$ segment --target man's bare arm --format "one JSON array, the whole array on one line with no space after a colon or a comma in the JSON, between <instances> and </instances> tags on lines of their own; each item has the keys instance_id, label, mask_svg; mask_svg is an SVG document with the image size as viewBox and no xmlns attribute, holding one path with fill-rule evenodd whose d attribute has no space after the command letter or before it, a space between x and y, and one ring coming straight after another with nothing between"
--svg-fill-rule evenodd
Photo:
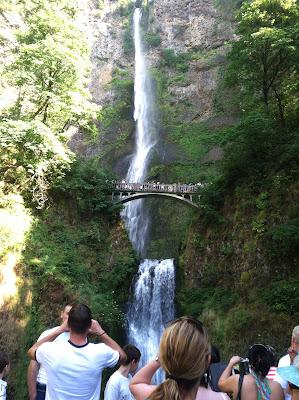
<instances>
[{"instance_id":1,"label":"man's bare arm","mask_svg":"<svg viewBox=\"0 0 299 400\"><path fill-rule=\"evenodd\" d=\"M90 333L94 334L100 337L101 341L108 346L119 353L120 357L119 361L121 362L126 361L127 357L125 353L119 345L104 331L100 325L97 320L92 320L92 324L90 329Z\"/></svg>"},{"instance_id":2,"label":"man's bare arm","mask_svg":"<svg viewBox=\"0 0 299 400\"><path fill-rule=\"evenodd\" d=\"M27 381L29 397L30 400L35 400L36 398L36 386L37 378L40 366L36 361L32 360L30 360L30 361L27 372Z\"/></svg>"}]
</instances>

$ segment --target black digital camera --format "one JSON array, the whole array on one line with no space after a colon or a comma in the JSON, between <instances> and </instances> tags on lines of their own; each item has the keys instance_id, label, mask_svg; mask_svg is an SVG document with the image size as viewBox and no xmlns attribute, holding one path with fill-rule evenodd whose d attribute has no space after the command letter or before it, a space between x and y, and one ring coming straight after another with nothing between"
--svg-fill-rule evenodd
<instances>
[{"instance_id":1,"label":"black digital camera","mask_svg":"<svg viewBox=\"0 0 299 400\"><path fill-rule=\"evenodd\" d=\"M249 362L248 358L241 358L239 362L239 372L241 375L245 375L250 374L250 369Z\"/></svg>"}]
</instances>

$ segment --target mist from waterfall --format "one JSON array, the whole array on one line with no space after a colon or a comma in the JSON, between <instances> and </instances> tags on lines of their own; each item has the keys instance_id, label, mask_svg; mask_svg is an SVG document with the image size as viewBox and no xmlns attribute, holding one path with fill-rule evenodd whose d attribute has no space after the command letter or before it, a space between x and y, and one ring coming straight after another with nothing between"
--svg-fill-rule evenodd
<instances>
[{"instance_id":1,"label":"mist from waterfall","mask_svg":"<svg viewBox=\"0 0 299 400\"><path fill-rule=\"evenodd\" d=\"M129 341L141 350L141 366L145 365L150 359L155 357L158 351L160 338L166 323L174 317L174 300L175 280L174 263L172 259L162 260L154 260L144 259L141 263L133 287L133 293L127 313L127 335ZM135 149L126 178L126 182L137 183L146 181L150 162L153 151L158 141L157 137L155 103L150 76L147 70L145 57L143 49L140 25L142 16L140 8L136 8L134 14L135 69L134 100L134 118L136 122L135 141ZM135 200L127 203L122 214L132 244L140 257L145 258L149 226L149 208L145 206L144 200ZM163 379L163 374L160 369L155 375L154 381L159 384Z\"/></svg>"}]
</instances>

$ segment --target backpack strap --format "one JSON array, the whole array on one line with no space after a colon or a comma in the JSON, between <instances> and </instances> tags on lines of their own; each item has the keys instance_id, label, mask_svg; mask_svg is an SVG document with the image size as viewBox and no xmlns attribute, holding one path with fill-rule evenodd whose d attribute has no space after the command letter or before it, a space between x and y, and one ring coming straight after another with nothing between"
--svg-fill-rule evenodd
<instances>
[{"instance_id":1,"label":"backpack strap","mask_svg":"<svg viewBox=\"0 0 299 400\"><path fill-rule=\"evenodd\" d=\"M243 382L244 376L243 374L240 374L238 384L238 391L237 395L236 400L241 400L241 391Z\"/></svg>"}]
</instances>

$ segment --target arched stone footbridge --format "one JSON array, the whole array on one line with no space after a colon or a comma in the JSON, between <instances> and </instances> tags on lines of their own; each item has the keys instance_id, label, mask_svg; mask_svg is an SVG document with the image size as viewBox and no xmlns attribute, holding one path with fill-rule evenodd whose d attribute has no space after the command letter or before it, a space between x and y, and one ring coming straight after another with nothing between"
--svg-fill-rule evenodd
<instances>
[{"instance_id":1,"label":"arched stone footbridge","mask_svg":"<svg viewBox=\"0 0 299 400\"><path fill-rule=\"evenodd\" d=\"M123 182L112 182L112 197L113 201L123 203L123 204L133 200L150 197L154 197L167 198L180 201L192 207L198 208L198 204L194 200L199 198L198 191L200 184L172 184L150 183L130 183L122 181Z\"/></svg>"}]
</instances>

